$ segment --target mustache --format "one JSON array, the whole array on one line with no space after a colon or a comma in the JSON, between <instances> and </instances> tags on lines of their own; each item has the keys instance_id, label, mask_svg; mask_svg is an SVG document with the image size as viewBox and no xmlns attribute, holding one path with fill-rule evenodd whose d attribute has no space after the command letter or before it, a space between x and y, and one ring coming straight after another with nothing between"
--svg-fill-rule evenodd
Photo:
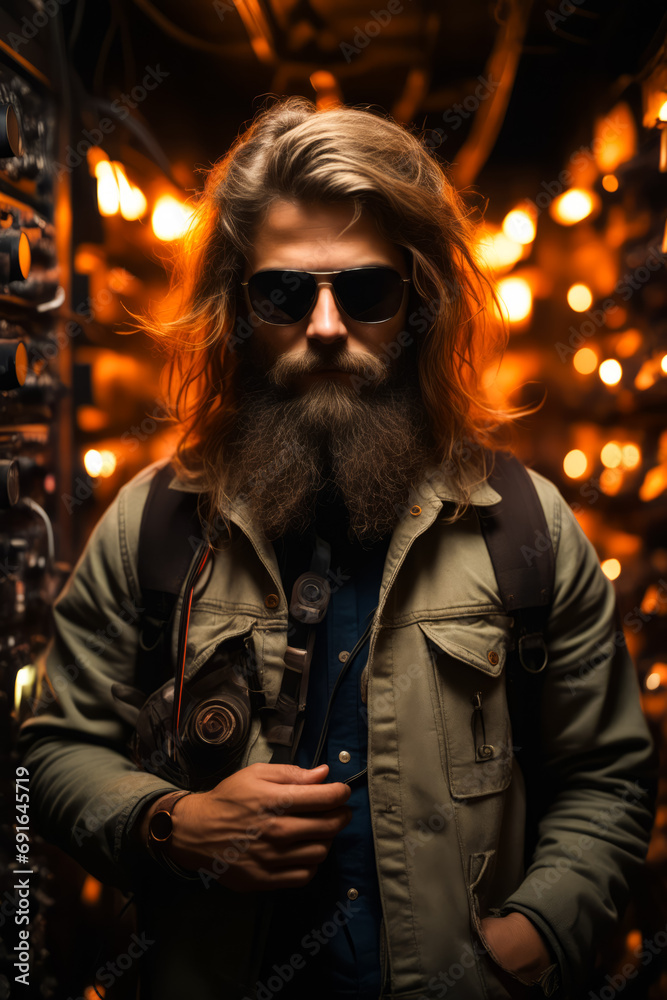
<instances>
[{"instance_id":1,"label":"mustache","mask_svg":"<svg viewBox=\"0 0 667 1000\"><path fill-rule=\"evenodd\" d=\"M290 382L302 375L332 368L351 375L357 376L370 382L383 382L389 375L389 364L383 357L365 352L352 352L342 347L326 353L310 350L293 354L281 354L266 372L267 379L276 386L287 388Z\"/></svg>"}]
</instances>

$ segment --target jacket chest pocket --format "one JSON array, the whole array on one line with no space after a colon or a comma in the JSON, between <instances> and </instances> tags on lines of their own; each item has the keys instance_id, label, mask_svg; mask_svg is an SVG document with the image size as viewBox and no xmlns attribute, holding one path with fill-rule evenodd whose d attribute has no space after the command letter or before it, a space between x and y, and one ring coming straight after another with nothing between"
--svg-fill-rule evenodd
<instances>
[{"instance_id":1,"label":"jacket chest pocket","mask_svg":"<svg viewBox=\"0 0 667 1000\"><path fill-rule=\"evenodd\" d=\"M452 796L463 799L504 791L509 786L512 776L512 736L506 696L506 661L510 638L510 621L504 614L487 614L419 622L426 637L433 667L435 692L445 734L448 777Z\"/></svg>"}]
</instances>

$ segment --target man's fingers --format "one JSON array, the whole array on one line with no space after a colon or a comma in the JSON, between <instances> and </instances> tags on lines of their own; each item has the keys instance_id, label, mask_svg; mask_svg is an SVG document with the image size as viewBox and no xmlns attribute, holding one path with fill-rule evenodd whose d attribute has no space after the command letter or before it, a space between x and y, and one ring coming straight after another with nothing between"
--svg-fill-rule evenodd
<instances>
[{"instance_id":1,"label":"man's fingers","mask_svg":"<svg viewBox=\"0 0 667 1000\"><path fill-rule=\"evenodd\" d=\"M261 770L260 776L265 780L286 784L305 784L317 781L322 781L328 773L328 764L322 764L312 769L303 768L290 764L281 764L259 763L254 766Z\"/></svg>"},{"instance_id":2,"label":"man's fingers","mask_svg":"<svg viewBox=\"0 0 667 1000\"><path fill-rule=\"evenodd\" d=\"M275 840L282 840L286 842L305 840L326 840L335 837L351 819L351 808L344 806L331 811L327 817L314 815L290 816L288 821L279 820L275 821L281 824L280 833L276 833Z\"/></svg>"}]
</instances>

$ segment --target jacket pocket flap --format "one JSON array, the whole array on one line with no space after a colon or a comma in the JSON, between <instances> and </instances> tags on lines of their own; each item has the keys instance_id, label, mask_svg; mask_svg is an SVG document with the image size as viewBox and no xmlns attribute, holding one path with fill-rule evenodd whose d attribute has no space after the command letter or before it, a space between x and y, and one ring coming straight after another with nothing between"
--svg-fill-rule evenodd
<instances>
[{"instance_id":1,"label":"jacket pocket flap","mask_svg":"<svg viewBox=\"0 0 667 1000\"><path fill-rule=\"evenodd\" d=\"M510 623L506 615L485 614L445 619L419 621L419 625L427 637L441 650L492 676L498 676L502 671L505 663L510 634L509 627Z\"/></svg>"}]
</instances>

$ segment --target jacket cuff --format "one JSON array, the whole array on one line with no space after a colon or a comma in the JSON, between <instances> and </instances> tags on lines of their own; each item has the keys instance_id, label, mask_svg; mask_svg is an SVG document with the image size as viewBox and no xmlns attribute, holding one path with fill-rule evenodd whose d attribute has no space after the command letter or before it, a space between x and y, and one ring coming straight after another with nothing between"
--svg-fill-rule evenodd
<instances>
[{"instance_id":1,"label":"jacket cuff","mask_svg":"<svg viewBox=\"0 0 667 1000\"><path fill-rule=\"evenodd\" d=\"M533 982L541 988L543 994L551 1000L563 1000L568 995L564 991L566 979L564 973L567 959L559 942L548 923L539 915L529 908L517 903L513 903L499 908L493 908L490 912L500 917L506 916L509 912L519 912L529 919L544 936L557 960L545 969L538 979Z\"/></svg>"}]
</instances>

